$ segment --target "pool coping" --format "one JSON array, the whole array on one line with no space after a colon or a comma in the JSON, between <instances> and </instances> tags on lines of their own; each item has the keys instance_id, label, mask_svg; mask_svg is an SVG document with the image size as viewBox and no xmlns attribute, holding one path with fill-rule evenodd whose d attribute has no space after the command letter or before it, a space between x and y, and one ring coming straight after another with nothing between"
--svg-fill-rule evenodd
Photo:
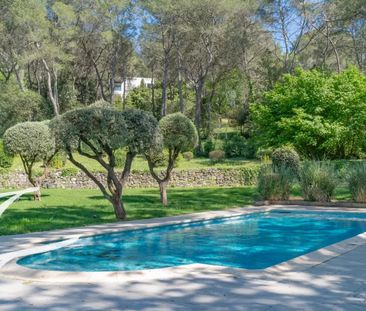
<instances>
[{"instance_id":1,"label":"pool coping","mask_svg":"<svg viewBox=\"0 0 366 311\"><path fill-rule=\"evenodd\" d=\"M164 277L169 278L187 273L192 274L199 271L201 273L205 271L230 274L234 277L244 277L250 274L280 273L292 271L304 271L347 253L366 243L366 232L350 238L289 260L265 269L246 269L204 264L193 264L154 269L129 271L93 272L69 272L29 269L16 263L21 257L57 249L72 244L79 238L122 231L157 227L166 225L185 224L201 221L245 215L257 212L264 212L274 210L300 210L329 212L333 211L366 213L366 208L347 208L314 206L308 207L293 205L272 205L270 206L255 206L219 211L214 211L192 214L119 223L108 225L99 225L70 229L45 232L43 239L37 238L39 233L33 234L34 238L21 250L0 254L0 277L35 282L78 282L131 281L142 278L146 280ZM33 236L29 234L16 236L17 238ZM3 237L12 239L13 236ZM58 240L54 241L56 236ZM51 240L48 236L52 236Z\"/></svg>"}]
</instances>

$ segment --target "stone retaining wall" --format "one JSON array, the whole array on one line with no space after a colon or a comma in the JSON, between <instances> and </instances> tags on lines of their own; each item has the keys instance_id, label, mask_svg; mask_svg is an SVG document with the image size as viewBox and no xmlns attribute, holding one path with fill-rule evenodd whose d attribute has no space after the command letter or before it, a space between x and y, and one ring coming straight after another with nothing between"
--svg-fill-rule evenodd
<instances>
[{"instance_id":1,"label":"stone retaining wall","mask_svg":"<svg viewBox=\"0 0 366 311\"><path fill-rule=\"evenodd\" d=\"M218 168L214 168L191 170L179 170L173 171L170 187L197 187L220 186L238 186L255 184L258 172L258 166L253 167L231 168L226 169ZM62 170L51 172L42 187L49 188L93 189L97 187L86 175L80 172L73 176L62 176ZM23 188L29 186L26 176L22 171L16 171L0 175L0 188ZM133 171L129 178L127 186L131 188L142 188L155 187L158 185L148 172L142 171ZM104 180L104 174L100 173L95 173L100 180Z\"/></svg>"}]
</instances>

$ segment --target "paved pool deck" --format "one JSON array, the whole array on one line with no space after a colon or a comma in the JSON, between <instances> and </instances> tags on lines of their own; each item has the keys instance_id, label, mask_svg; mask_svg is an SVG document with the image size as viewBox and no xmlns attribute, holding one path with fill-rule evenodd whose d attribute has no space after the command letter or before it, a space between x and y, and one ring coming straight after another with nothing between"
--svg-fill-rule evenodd
<instances>
[{"instance_id":1,"label":"paved pool deck","mask_svg":"<svg viewBox=\"0 0 366 311\"><path fill-rule=\"evenodd\" d=\"M266 270L248 270L202 265L193 265L182 267L162 269L157 273L136 272L130 275L118 274L116 278L111 275L78 275L62 277L51 273L30 274L26 271L15 271L11 269L17 266L9 256L9 252L31 251L47 240L54 241L99 233L141 227L219 217L260 210L262 208L247 208L241 209L131 222L120 224L106 225L14 236L0 237L0 261L3 257L3 266L0 270L0 311L17 310L146 310L266 310L270 311L295 310L366 310L366 235L363 234ZM287 210L295 208L286 206Z\"/></svg>"}]
</instances>

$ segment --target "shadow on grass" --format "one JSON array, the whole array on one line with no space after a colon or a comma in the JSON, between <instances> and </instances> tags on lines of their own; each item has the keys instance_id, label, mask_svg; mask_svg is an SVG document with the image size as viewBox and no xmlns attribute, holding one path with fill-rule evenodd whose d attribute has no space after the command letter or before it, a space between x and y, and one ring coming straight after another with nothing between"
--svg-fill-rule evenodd
<instances>
[{"instance_id":1,"label":"shadow on grass","mask_svg":"<svg viewBox=\"0 0 366 311\"><path fill-rule=\"evenodd\" d=\"M102 195L96 195L98 191L56 190L46 190L42 201L33 201L32 195L27 195L21 200L13 204L3 215L0 219L0 235L5 235L38 231L42 231L111 222L115 222L113 207ZM195 189L169 188L168 193L169 207L162 207L158 189L128 189L123 197L129 220L163 217L189 213L245 206L253 202L253 188L247 187L241 188L201 188Z\"/></svg>"}]
</instances>

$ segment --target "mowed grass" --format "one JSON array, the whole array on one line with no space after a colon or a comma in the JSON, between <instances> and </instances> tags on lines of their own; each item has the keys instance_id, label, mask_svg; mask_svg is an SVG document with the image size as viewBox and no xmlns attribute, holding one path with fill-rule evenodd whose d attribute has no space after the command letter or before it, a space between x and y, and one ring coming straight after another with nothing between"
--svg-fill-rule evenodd
<instances>
[{"instance_id":1,"label":"mowed grass","mask_svg":"<svg viewBox=\"0 0 366 311\"><path fill-rule=\"evenodd\" d=\"M253 160L249 160L241 158L226 159L219 163L214 164L207 158L195 158L190 161L181 158L175 170L205 169L212 168L237 168L260 163L260 161ZM85 165L85 166L94 171L105 171L102 167L97 161L83 157L75 153L74 157ZM132 170L143 171L148 171L148 165L145 159L141 156L137 156L134 160L132 166ZM15 157L11 170L23 170L23 166L19 157ZM75 168L70 161L67 161L65 167L66 169L71 167ZM41 163L36 163L36 169L40 169Z\"/></svg>"},{"instance_id":2,"label":"mowed grass","mask_svg":"<svg viewBox=\"0 0 366 311\"><path fill-rule=\"evenodd\" d=\"M113 209L109 202L104 199L98 190L82 190L48 189L42 191L42 201L38 202L33 200L32 194L25 195L7 209L0 219L0 235L7 235L74 227L115 222ZM159 200L159 189L126 189L124 199L128 215L128 220L142 219L168 216L214 210L219 210L245 206L253 203L255 195L255 187L246 187L226 188L172 188L168 190L169 207L162 207Z\"/></svg>"}]
</instances>

